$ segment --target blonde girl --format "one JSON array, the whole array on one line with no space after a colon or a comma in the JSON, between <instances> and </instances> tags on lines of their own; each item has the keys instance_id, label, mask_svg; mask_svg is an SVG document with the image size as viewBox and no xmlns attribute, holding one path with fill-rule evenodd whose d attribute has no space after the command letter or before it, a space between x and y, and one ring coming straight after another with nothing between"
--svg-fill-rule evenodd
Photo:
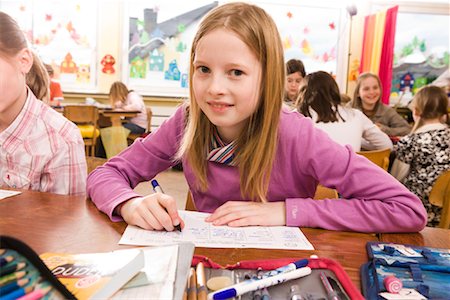
<instances>
[{"instance_id":1,"label":"blonde girl","mask_svg":"<svg viewBox=\"0 0 450 300\"><path fill-rule=\"evenodd\" d=\"M358 77L353 99L349 106L360 110L385 133L390 136L403 136L407 134L411 131L411 127L404 118L403 118L392 108L386 105L381 102L382 92L381 83L379 78L377 75L370 73L363 73Z\"/></svg>"},{"instance_id":2,"label":"blonde girl","mask_svg":"<svg viewBox=\"0 0 450 300\"><path fill-rule=\"evenodd\" d=\"M123 124L124 127L130 130L131 133L142 134L151 128L147 128L148 124L147 118L148 118L145 104L141 96L134 91L130 91L124 83L118 81L113 83L110 89L109 98L111 105L114 109L135 110L139 111L136 117L131 118L128 122Z\"/></svg>"},{"instance_id":3,"label":"blonde girl","mask_svg":"<svg viewBox=\"0 0 450 300\"><path fill-rule=\"evenodd\" d=\"M415 122L412 132L408 135L402 138L395 146L396 159L393 165L391 173L411 191L421 199L428 213L428 226L436 226L440 223L441 208L431 204L428 199L431 189L438 176L447 170L450 170L450 130L448 126L449 116L447 111L448 103L448 97L442 88L435 86L428 86L423 88L415 95L412 103Z\"/></svg>"},{"instance_id":4,"label":"blonde girl","mask_svg":"<svg viewBox=\"0 0 450 300\"><path fill-rule=\"evenodd\" d=\"M356 154L348 147L343 147L330 140L325 133L314 128L310 119L282 107L285 78L282 44L275 23L265 11L255 5L236 2L217 7L204 18L192 43L190 62L190 102L178 109L173 116L143 140L138 141L88 177L88 192L95 205L114 221L124 220L128 223L152 230L174 230L174 225L184 224L178 213L175 199L168 194L139 195L132 190L139 182L151 180L160 172L180 162L198 210L212 214L205 220L215 225L241 226L260 225L279 225L317 227L335 230L405 232L421 230L425 223L426 214L420 200L384 171ZM313 199L318 182L337 189L348 201L323 200L317 201ZM369 178L370 182L361 182L360 178Z\"/></svg>"}]
</instances>

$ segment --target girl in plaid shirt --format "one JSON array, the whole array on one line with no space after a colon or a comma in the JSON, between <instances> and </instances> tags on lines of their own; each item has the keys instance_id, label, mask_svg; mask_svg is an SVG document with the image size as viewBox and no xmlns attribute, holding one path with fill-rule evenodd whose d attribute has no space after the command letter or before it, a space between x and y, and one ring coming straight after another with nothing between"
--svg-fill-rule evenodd
<instances>
[{"instance_id":1,"label":"girl in plaid shirt","mask_svg":"<svg viewBox=\"0 0 450 300\"><path fill-rule=\"evenodd\" d=\"M84 194L85 190L87 173L83 139L77 127L43 102L37 99L33 92L26 84L26 75L34 68L39 67L39 61L34 61L32 51L28 48L25 37L15 21L7 14L0 12L0 115L0 187L35 190L60 194Z\"/></svg>"}]
</instances>

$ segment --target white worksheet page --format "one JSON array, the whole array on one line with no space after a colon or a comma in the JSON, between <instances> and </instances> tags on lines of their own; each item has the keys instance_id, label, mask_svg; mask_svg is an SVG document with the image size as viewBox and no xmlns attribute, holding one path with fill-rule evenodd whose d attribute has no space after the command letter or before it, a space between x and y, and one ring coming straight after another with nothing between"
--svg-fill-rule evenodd
<instances>
[{"instance_id":1,"label":"white worksheet page","mask_svg":"<svg viewBox=\"0 0 450 300\"><path fill-rule=\"evenodd\" d=\"M185 227L182 232L151 231L140 228L136 226L128 225L118 244L139 245L147 245L151 246L184 242L192 242L197 247L222 248L252 248L275 249L308 250L313 250L315 249L298 227L275 226L261 226L239 227L215 226L203 220L211 214L205 213L179 210L179 214L185 223Z\"/></svg>"}]
</instances>

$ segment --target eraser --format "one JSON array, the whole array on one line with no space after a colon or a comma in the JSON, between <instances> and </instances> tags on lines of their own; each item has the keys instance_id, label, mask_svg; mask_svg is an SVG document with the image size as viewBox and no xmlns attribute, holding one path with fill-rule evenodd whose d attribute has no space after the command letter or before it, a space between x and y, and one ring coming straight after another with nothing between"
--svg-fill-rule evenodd
<instances>
[{"instance_id":1,"label":"eraser","mask_svg":"<svg viewBox=\"0 0 450 300\"><path fill-rule=\"evenodd\" d=\"M386 289L389 293L394 293L396 294L400 292L403 287L402 282L400 279L392 275L388 275L390 276L385 277L383 281Z\"/></svg>"},{"instance_id":2,"label":"eraser","mask_svg":"<svg viewBox=\"0 0 450 300\"><path fill-rule=\"evenodd\" d=\"M216 276L218 277L213 277L208 280L206 284L209 290L216 291L232 285L233 284L231 278L230 278L226 276Z\"/></svg>"}]
</instances>

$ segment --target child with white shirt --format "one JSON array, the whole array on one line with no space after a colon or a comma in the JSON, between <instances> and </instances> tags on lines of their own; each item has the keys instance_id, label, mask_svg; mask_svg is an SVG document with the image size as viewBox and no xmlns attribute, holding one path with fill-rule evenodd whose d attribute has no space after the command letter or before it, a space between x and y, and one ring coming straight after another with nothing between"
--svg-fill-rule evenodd
<instances>
[{"instance_id":1,"label":"child with white shirt","mask_svg":"<svg viewBox=\"0 0 450 300\"><path fill-rule=\"evenodd\" d=\"M437 226L440 221L440 216L441 208L431 204L428 199L431 189L438 176L445 171L450 169L450 130L448 124L450 120L447 110L448 104L448 99L443 89L436 86L428 86L421 89L415 96L412 103L413 109L413 115L415 122L412 133L401 138L395 147L396 157L391 173L411 191L420 197L428 213L428 226Z\"/></svg>"}]
</instances>

